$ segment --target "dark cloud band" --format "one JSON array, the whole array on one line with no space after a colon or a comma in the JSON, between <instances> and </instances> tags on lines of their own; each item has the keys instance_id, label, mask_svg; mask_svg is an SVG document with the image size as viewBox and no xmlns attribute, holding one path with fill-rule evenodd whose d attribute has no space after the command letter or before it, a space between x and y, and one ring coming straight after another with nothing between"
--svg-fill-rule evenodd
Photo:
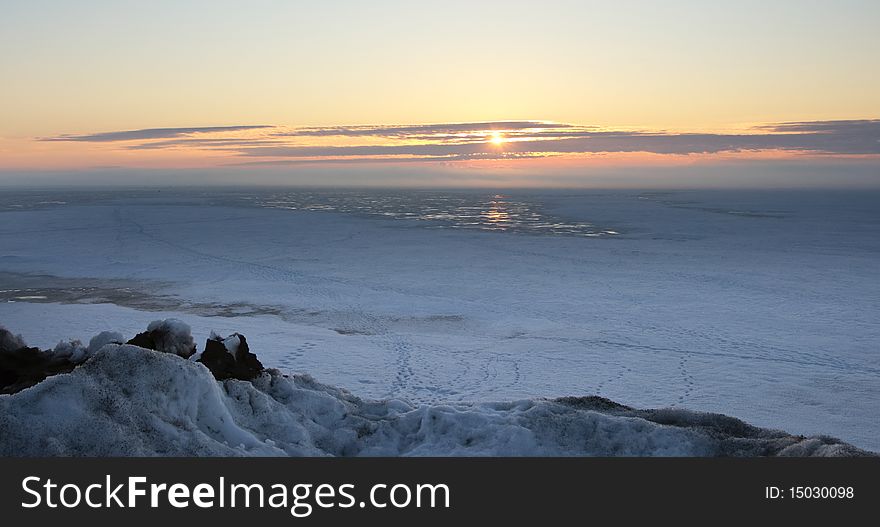
<instances>
[{"instance_id":1,"label":"dark cloud band","mask_svg":"<svg viewBox=\"0 0 880 527\"><path fill-rule=\"evenodd\" d=\"M486 122L426 124L406 125L369 125L322 127L300 128L290 132L282 132L277 135L296 136L345 136L364 137L368 136L383 137L404 137L409 138L414 135L427 136L448 135L479 132L485 132L495 130L513 131L530 130L545 130L571 128L569 124L540 121L493 121Z\"/></svg>"},{"instance_id":2,"label":"dark cloud band","mask_svg":"<svg viewBox=\"0 0 880 527\"><path fill-rule=\"evenodd\" d=\"M754 128L754 133L732 134L708 133L673 133L636 131L607 131L596 127L538 121L504 121L461 123L400 125L367 125L286 129L268 126L240 126L150 129L49 138L54 141L128 142L125 147L131 149L197 148L219 150L247 158L290 160L305 159L362 160L452 160L515 158L584 153L644 152L676 155L775 150L836 155L880 155L880 119L864 120L795 122L765 125ZM384 138L382 144L329 146L308 144L309 138L330 136ZM242 131L261 128L268 129L258 136L204 137L196 134ZM499 144L491 140L494 132L502 134L504 141Z\"/></svg>"},{"instance_id":3,"label":"dark cloud band","mask_svg":"<svg viewBox=\"0 0 880 527\"><path fill-rule=\"evenodd\" d=\"M90 142L106 142L163 139L178 137L195 134L238 131L265 128L269 128L269 125L248 125L244 126L226 126L179 128L160 128L120 131L80 135L64 135L46 138L42 138L43 141L67 141Z\"/></svg>"}]
</instances>

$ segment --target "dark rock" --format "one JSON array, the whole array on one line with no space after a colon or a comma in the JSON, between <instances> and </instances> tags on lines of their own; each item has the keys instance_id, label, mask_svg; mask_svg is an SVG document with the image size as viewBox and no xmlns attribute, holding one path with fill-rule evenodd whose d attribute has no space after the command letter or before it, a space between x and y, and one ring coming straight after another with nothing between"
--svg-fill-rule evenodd
<instances>
[{"instance_id":1,"label":"dark rock","mask_svg":"<svg viewBox=\"0 0 880 527\"><path fill-rule=\"evenodd\" d=\"M53 375L72 371L78 362L72 361L69 356L60 356L49 351L43 351L37 348L25 346L20 337L13 335L6 329L0 327L0 394L8 394L15 393L36 384Z\"/></svg>"},{"instance_id":2,"label":"dark rock","mask_svg":"<svg viewBox=\"0 0 880 527\"><path fill-rule=\"evenodd\" d=\"M223 380L232 378L242 380L251 380L258 376L265 368L254 354L249 351L249 347L244 336L235 332L233 335L225 339L217 335L212 335L206 342L205 349L198 361L205 365L212 373L216 379ZM227 343L233 346L234 350L227 349ZM237 338L237 346L234 345Z\"/></svg>"},{"instance_id":3,"label":"dark rock","mask_svg":"<svg viewBox=\"0 0 880 527\"><path fill-rule=\"evenodd\" d=\"M0 327L0 353L10 351L14 351L27 346L20 335L15 335L3 327Z\"/></svg>"},{"instance_id":4,"label":"dark rock","mask_svg":"<svg viewBox=\"0 0 880 527\"><path fill-rule=\"evenodd\" d=\"M555 401L576 408L586 410L591 410L603 412L622 411L629 411L633 410L632 408L621 404L609 399L599 396L585 396L579 397L571 396L556 398Z\"/></svg>"},{"instance_id":5,"label":"dark rock","mask_svg":"<svg viewBox=\"0 0 880 527\"><path fill-rule=\"evenodd\" d=\"M152 332L147 331L147 332L138 333L131 339L127 341L127 344L134 345L143 348L153 350L157 350L156 344L151 335Z\"/></svg>"},{"instance_id":6,"label":"dark rock","mask_svg":"<svg viewBox=\"0 0 880 527\"><path fill-rule=\"evenodd\" d=\"M198 361L205 365L212 373L216 379L221 380L234 377L235 367L235 358L226 348L221 339L217 338L209 338L206 342L205 349Z\"/></svg>"}]
</instances>

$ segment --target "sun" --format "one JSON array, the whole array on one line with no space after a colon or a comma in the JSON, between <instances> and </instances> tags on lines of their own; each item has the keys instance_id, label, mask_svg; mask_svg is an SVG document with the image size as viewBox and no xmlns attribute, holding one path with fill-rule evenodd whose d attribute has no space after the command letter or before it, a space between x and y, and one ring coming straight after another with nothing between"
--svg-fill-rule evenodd
<instances>
[{"instance_id":1,"label":"sun","mask_svg":"<svg viewBox=\"0 0 880 527\"><path fill-rule=\"evenodd\" d=\"M490 139L493 144L497 145L501 145L505 141L503 135L499 132L492 132Z\"/></svg>"}]
</instances>

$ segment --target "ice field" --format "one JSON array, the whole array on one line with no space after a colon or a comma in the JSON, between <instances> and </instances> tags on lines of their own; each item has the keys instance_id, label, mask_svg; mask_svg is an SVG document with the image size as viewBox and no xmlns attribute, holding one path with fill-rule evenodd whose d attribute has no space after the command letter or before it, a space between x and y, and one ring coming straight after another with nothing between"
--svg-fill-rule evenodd
<instances>
[{"instance_id":1,"label":"ice field","mask_svg":"<svg viewBox=\"0 0 880 527\"><path fill-rule=\"evenodd\" d=\"M413 405L505 401L546 397L598 395L640 408L672 407L724 413L758 425L800 434L828 434L873 451L880 450L880 279L880 193L833 191L516 191L303 191L272 189L194 191L166 189L110 192L0 192L0 324L44 349L69 338L87 339L105 329L132 336L156 318L177 317L191 324L200 347L210 331L243 333L266 366L305 373L364 397L402 399Z\"/></svg>"}]
</instances>

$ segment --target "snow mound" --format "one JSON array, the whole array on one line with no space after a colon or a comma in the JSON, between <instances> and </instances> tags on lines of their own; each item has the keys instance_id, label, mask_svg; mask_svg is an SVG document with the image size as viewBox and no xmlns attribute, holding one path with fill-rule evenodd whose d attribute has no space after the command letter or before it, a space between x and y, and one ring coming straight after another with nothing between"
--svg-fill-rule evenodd
<instances>
[{"instance_id":1,"label":"snow mound","mask_svg":"<svg viewBox=\"0 0 880 527\"><path fill-rule=\"evenodd\" d=\"M124 336L120 332L104 331L91 338L88 347L88 351L91 355L109 343L121 344L125 342Z\"/></svg>"},{"instance_id":2,"label":"snow mound","mask_svg":"<svg viewBox=\"0 0 880 527\"><path fill-rule=\"evenodd\" d=\"M77 340L60 341L51 352L56 358L66 360L74 364L78 364L89 358L91 350L83 345L81 341Z\"/></svg>"},{"instance_id":3,"label":"snow mound","mask_svg":"<svg viewBox=\"0 0 880 527\"><path fill-rule=\"evenodd\" d=\"M635 410L598 397L527 400L505 403L413 407L401 401L365 401L344 390L318 383L308 375L285 375L276 370L264 370L251 381L232 379L217 381L205 365L170 353L158 353L135 346L108 343L69 373L55 375L13 395L0 395L0 455L7 456L464 456L673 456L764 455L835 456L868 454L844 443L827 437L807 438L756 428L730 417L677 410Z\"/></svg>"}]
</instances>

